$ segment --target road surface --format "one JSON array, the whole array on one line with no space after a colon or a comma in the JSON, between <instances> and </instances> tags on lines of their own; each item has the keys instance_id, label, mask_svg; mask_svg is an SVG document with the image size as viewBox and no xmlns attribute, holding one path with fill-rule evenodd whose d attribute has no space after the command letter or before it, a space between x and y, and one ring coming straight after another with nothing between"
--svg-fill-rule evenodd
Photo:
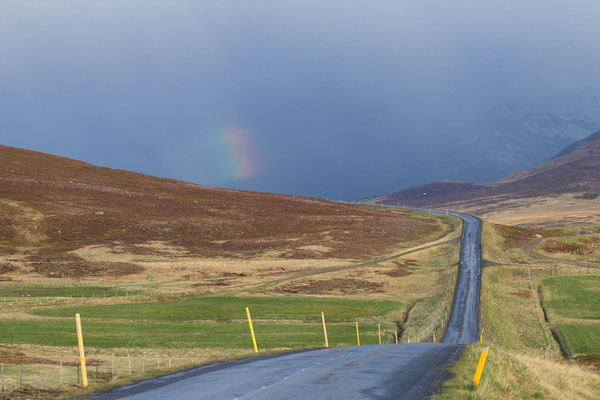
<instances>
[{"instance_id":1,"label":"road surface","mask_svg":"<svg viewBox=\"0 0 600 400\"><path fill-rule=\"evenodd\" d=\"M464 221L459 272L450 319L443 343L432 343L359 346L312 350L210 365L116 389L92 398L96 400L126 399L130 400L187 399L241 400L262 399L424 399L435 393L450 375L448 369L457 359L465 344L477 341L478 337L480 270L480 242L481 222L473 216L449 212Z\"/></svg>"},{"instance_id":2,"label":"road surface","mask_svg":"<svg viewBox=\"0 0 600 400\"><path fill-rule=\"evenodd\" d=\"M478 341L479 335L479 323L480 317L479 308L481 277L481 221L477 218L470 215L449 212L449 214L460 217L464 221L461 243L461 252L460 263L450 319L442 343L466 344Z\"/></svg>"},{"instance_id":3,"label":"road surface","mask_svg":"<svg viewBox=\"0 0 600 400\"><path fill-rule=\"evenodd\" d=\"M92 398L105 400L112 399L146 400L171 399L178 400L201 399L257 400L270 399L415 399L425 398L448 377L447 368L454 363L462 349L462 345L424 343L420 344L378 345L333 348L294 353L265 359L226 363L200 368L123 388Z\"/></svg>"}]
</instances>

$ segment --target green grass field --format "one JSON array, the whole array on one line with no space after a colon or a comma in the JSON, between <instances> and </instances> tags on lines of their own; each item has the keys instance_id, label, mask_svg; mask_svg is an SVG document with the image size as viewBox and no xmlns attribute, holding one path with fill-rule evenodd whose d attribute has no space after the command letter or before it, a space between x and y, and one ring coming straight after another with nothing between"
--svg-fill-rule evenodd
<instances>
[{"instance_id":1,"label":"green grass field","mask_svg":"<svg viewBox=\"0 0 600 400\"><path fill-rule=\"evenodd\" d=\"M600 325L559 325L561 330L567 338L574 353L581 354L593 354L600 353Z\"/></svg>"},{"instance_id":2,"label":"green grass field","mask_svg":"<svg viewBox=\"0 0 600 400\"><path fill-rule=\"evenodd\" d=\"M252 343L248 323L164 323L108 322L82 321L85 347L106 348L172 348L176 349L197 348L252 348ZM12 345L17 344L29 344L73 347L77 345L74 321L9 320L0 322L3 343ZM254 326L259 347L263 349L284 348L306 348L323 346L324 338L321 323L271 323L255 321ZM327 323L329 342L331 346L350 345L356 344L356 333L354 323ZM376 344L378 340L377 335L377 325L373 323L360 324L361 336L361 344ZM389 335L386 341L392 341Z\"/></svg>"},{"instance_id":3,"label":"green grass field","mask_svg":"<svg viewBox=\"0 0 600 400\"><path fill-rule=\"evenodd\" d=\"M567 340L574 354L591 354L600 353L600 325L588 325L589 321L600 320L600 276L572 275L570 276L558 276L546 279L542 281L544 296L544 305L548 313L551 322L557 324Z\"/></svg>"},{"instance_id":4,"label":"green grass field","mask_svg":"<svg viewBox=\"0 0 600 400\"><path fill-rule=\"evenodd\" d=\"M558 276L546 279L542 283L544 290L544 305L551 315L555 313L558 316L562 317L588 320L595 319L600 319L600 276L591 276L581 275L579 276Z\"/></svg>"},{"instance_id":5,"label":"green grass field","mask_svg":"<svg viewBox=\"0 0 600 400\"><path fill-rule=\"evenodd\" d=\"M258 342L262 349L289 348L305 348L322 346L324 341L320 313L324 312L327 320L330 346L354 345L356 341L355 321L359 320L363 344L377 344L377 324L381 319L382 329L388 329L388 335L383 341L391 341L394 325L383 315L402 308L402 302L382 300L351 300L328 298L298 297L197 297L161 302L68 307L64 308L38 308L30 312L31 316L61 318L57 320L28 319L22 320L0 320L1 343L58 346L75 346L74 313L81 313L86 346L101 348L218 348L231 349L252 346L246 317L245 306L251 310Z\"/></svg>"},{"instance_id":6,"label":"green grass field","mask_svg":"<svg viewBox=\"0 0 600 400\"><path fill-rule=\"evenodd\" d=\"M40 310L33 312L37 316L72 318L75 313L80 313L84 318L103 319L162 321L176 322L191 321L232 321L246 318L245 307L250 307L253 319L316 321L320 320L323 311L328 321L353 321L357 319L381 316L389 312L403 308L403 303L394 301L374 300L356 300L329 298L299 297L200 297L174 301L109 305L85 306Z\"/></svg>"}]
</instances>

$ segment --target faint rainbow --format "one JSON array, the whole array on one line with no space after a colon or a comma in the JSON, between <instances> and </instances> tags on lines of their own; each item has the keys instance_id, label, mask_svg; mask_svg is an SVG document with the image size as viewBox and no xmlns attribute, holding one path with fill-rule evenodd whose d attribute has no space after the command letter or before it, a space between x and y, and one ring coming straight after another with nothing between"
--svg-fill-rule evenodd
<instances>
[{"instance_id":1,"label":"faint rainbow","mask_svg":"<svg viewBox=\"0 0 600 400\"><path fill-rule=\"evenodd\" d=\"M246 179L255 176L260 170L260 161L253 140L248 131L240 128L234 128L221 131L216 135L216 142L214 147L217 151L217 156L219 160L219 173L224 180L231 181Z\"/></svg>"}]
</instances>

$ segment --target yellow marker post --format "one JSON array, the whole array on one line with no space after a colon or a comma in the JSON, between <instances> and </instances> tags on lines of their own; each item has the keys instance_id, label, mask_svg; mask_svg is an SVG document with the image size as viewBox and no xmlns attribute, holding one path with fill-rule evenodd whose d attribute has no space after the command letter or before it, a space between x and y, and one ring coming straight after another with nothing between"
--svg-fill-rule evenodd
<instances>
[{"instance_id":1,"label":"yellow marker post","mask_svg":"<svg viewBox=\"0 0 600 400\"><path fill-rule=\"evenodd\" d=\"M479 359L475 374L473 378L473 382L476 386L479 384L480 380L486 360L488 355L489 349L489 347L487 347L483 349Z\"/></svg>"},{"instance_id":2,"label":"yellow marker post","mask_svg":"<svg viewBox=\"0 0 600 400\"><path fill-rule=\"evenodd\" d=\"M480 335L480 343L482 343L482 335Z\"/></svg>"},{"instance_id":3,"label":"yellow marker post","mask_svg":"<svg viewBox=\"0 0 600 400\"><path fill-rule=\"evenodd\" d=\"M407 343L410 343L410 336L407 336Z\"/></svg>"},{"instance_id":4,"label":"yellow marker post","mask_svg":"<svg viewBox=\"0 0 600 400\"><path fill-rule=\"evenodd\" d=\"M395 330L395 341L397 345L398 343L398 337L397 330Z\"/></svg>"},{"instance_id":5,"label":"yellow marker post","mask_svg":"<svg viewBox=\"0 0 600 400\"><path fill-rule=\"evenodd\" d=\"M329 347L328 342L328 338L327 334L326 325L325 321L324 312L322 312L322 320L324 333L325 343L325 347Z\"/></svg>"},{"instance_id":6,"label":"yellow marker post","mask_svg":"<svg viewBox=\"0 0 600 400\"><path fill-rule=\"evenodd\" d=\"M357 342L357 346L360 346L360 342L359 329L358 323L356 320L356 328Z\"/></svg>"},{"instance_id":7,"label":"yellow marker post","mask_svg":"<svg viewBox=\"0 0 600 400\"><path fill-rule=\"evenodd\" d=\"M436 343L436 339L435 330L433 333L433 342Z\"/></svg>"},{"instance_id":8,"label":"yellow marker post","mask_svg":"<svg viewBox=\"0 0 600 400\"><path fill-rule=\"evenodd\" d=\"M381 345L381 333L380 324L378 324L378 331L379 341L379 345Z\"/></svg>"},{"instance_id":9,"label":"yellow marker post","mask_svg":"<svg viewBox=\"0 0 600 400\"><path fill-rule=\"evenodd\" d=\"M82 381L83 387L88 387L87 373L85 359L83 340L81 322L80 318L80 314L75 314L76 322L76 328L78 343L79 353L81 368Z\"/></svg>"},{"instance_id":10,"label":"yellow marker post","mask_svg":"<svg viewBox=\"0 0 600 400\"><path fill-rule=\"evenodd\" d=\"M251 333L254 349L256 353L258 353L258 349L255 335L251 318L250 312L248 307L246 307L247 316Z\"/></svg>"}]
</instances>

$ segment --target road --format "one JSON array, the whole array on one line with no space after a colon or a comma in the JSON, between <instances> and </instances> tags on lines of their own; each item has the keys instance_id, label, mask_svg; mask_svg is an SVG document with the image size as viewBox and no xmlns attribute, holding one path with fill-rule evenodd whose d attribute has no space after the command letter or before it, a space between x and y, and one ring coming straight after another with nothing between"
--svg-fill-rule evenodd
<instances>
[{"instance_id":1,"label":"road","mask_svg":"<svg viewBox=\"0 0 600 400\"><path fill-rule=\"evenodd\" d=\"M523 247L523 250L528 253L531 257L543 260L552 261L565 264L572 265L585 268L600 268L600 264L596 264L583 262L576 260L570 260L547 256L536 251L537 246L541 243L544 238L538 238L533 240Z\"/></svg>"},{"instance_id":2,"label":"road","mask_svg":"<svg viewBox=\"0 0 600 400\"><path fill-rule=\"evenodd\" d=\"M454 300L447 331L441 343L358 346L311 350L210 365L116 389L92 398L98 400L127 399L131 400L186 399L244 400L259 399L424 399L435 393L450 375L448 369L457 359L465 344L475 342L478 338L480 270L480 243L481 221L469 215L450 212L464 221L461 250L461 258Z\"/></svg>"},{"instance_id":3,"label":"road","mask_svg":"<svg viewBox=\"0 0 600 400\"><path fill-rule=\"evenodd\" d=\"M290 399L417 399L426 397L448 377L447 368L456 360L462 349L462 345L422 343L423 344L377 345L354 347L342 347L301 352L263 359L226 363L200 368L127 387L93 398L106 400L111 399L148 400L169 399L227 399L231 400Z\"/></svg>"},{"instance_id":4,"label":"road","mask_svg":"<svg viewBox=\"0 0 600 400\"><path fill-rule=\"evenodd\" d=\"M476 342L479 337L479 324L480 316L479 307L481 279L481 221L477 218L470 215L449 212L449 214L457 216L463 220L463 232L461 242L461 252L460 263L450 319L442 343L465 344Z\"/></svg>"},{"instance_id":5,"label":"road","mask_svg":"<svg viewBox=\"0 0 600 400\"><path fill-rule=\"evenodd\" d=\"M481 231L482 225L480 219L471 215L451 211L410 207L418 210L427 211L456 216L463 221L463 230L461 240L461 247L460 262L451 313L447 328L442 342L449 344L467 344L476 342L479 338L479 327L480 315L479 308L481 280ZM404 208L397 206L384 206L395 208Z\"/></svg>"}]
</instances>

